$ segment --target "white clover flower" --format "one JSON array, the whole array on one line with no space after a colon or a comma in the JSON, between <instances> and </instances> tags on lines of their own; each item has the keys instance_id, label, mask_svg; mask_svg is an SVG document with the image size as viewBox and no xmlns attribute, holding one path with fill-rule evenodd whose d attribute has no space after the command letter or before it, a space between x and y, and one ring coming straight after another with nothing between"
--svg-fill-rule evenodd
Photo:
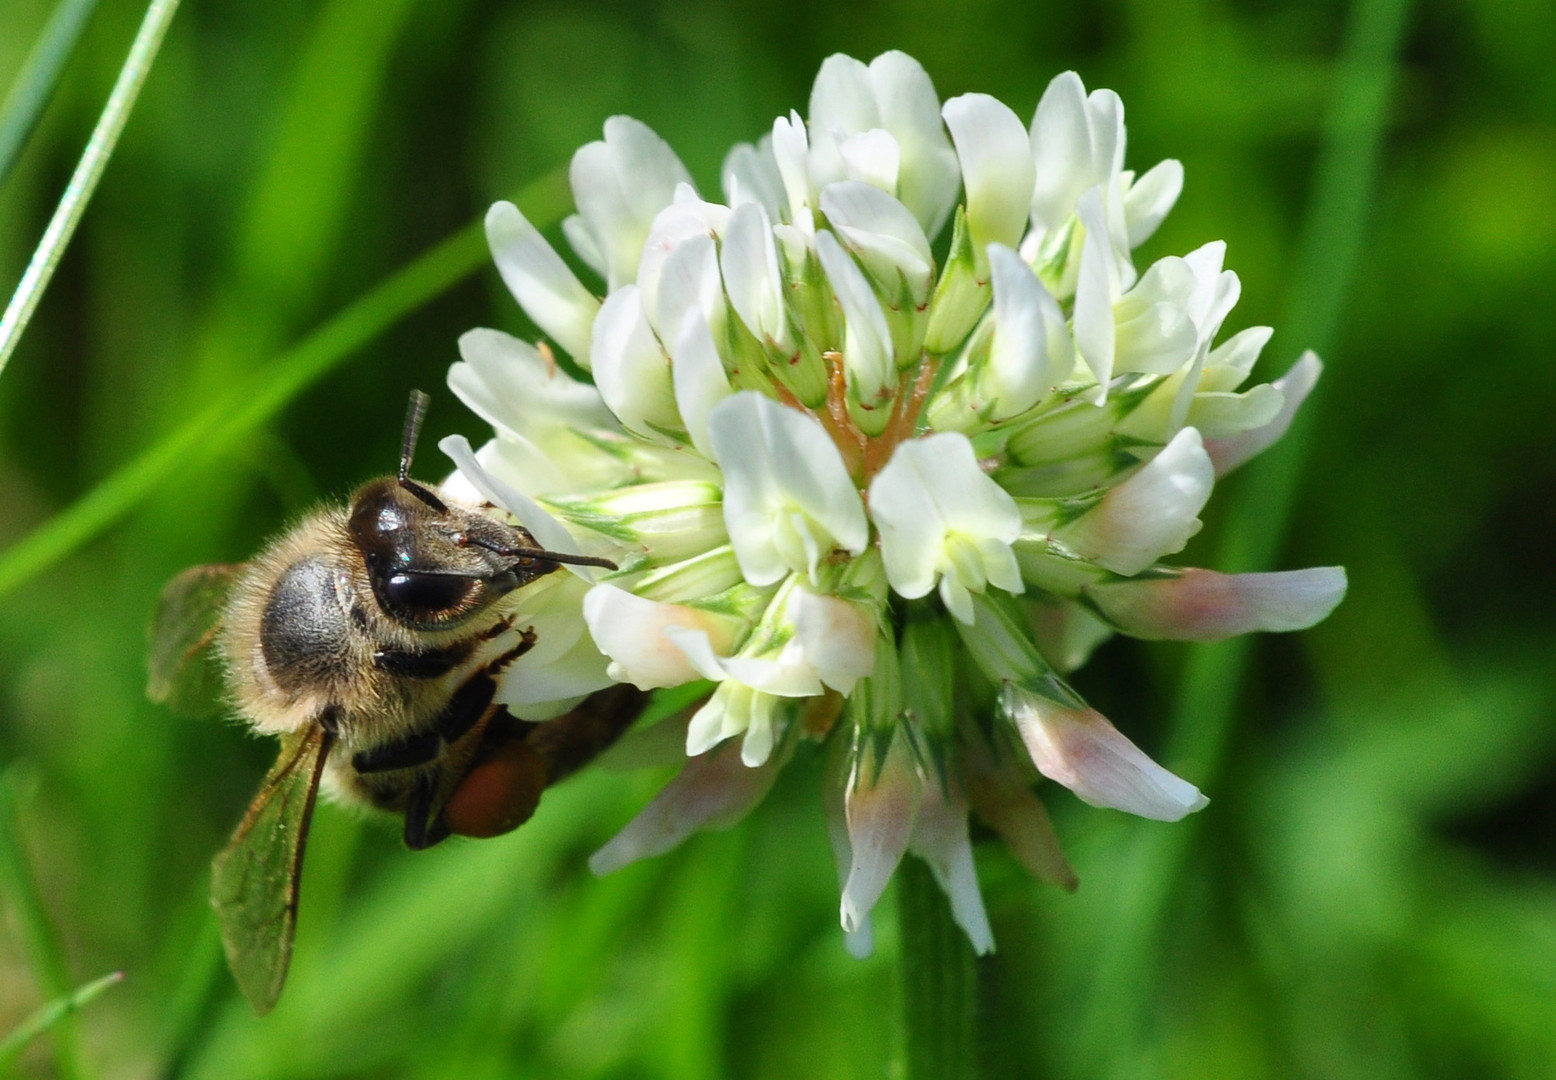
<instances>
[{"instance_id":1,"label":"white clover flower","mask_svg":"<svg viewBox=\"0 0 1556 1080\"><path fill-rule=\"evenodd\" d=\"M1032 785L1045 776L1091 804L1173 821L1207 804L1197 787L1161 768L1062 680L1109 634L1205 642L1247 632L1300 630L1326 617L1346 591L1339 567L1240 576L1160 565L1193 537L1216 479L1276 441L1322 369L1308 353L1279 381L1243 387L1272 331L1258 326L1216 341L1241 289L1220 241L1136 269L1133 252L1159 225L1182 189L1182 166L1167 160L1138 176L1126 167L1122 103L1067 72L1052 81L1029 125L995 98L970 93L941 104L925 71L896 51L869 63L835 55L821 66L806 117L780 116L759 143L734 147L722 167L723 203L703 198L670 148L639 122L617 117L573 161L576 215L562 230L600 289L593 292L513 206L496 206L487 230L502 277L543 334L593 376L593 387L563 374L545 351L488 330L466 334L449 384L497 433L478 453L458 438L446 443L471 494L508 509L549 547L611 557L615 573L576 568L551 580L544 616L562 622L547 655L556 675L521 680L542 712L613 679L655 689L707 679L714 688L685 726L686 769L591 862L599 873L669 849L697 829L728 825L761 799L786 761L808 741L831 746L827 806L849 949L869 951L869 914L905 854L925 859L977 951L994 947L974 868L967 816L977 813L1037 877L1071 889L1076 882ZM938 266L933 243L949 223L950 251Z\"/></svg>"}]
</instances>

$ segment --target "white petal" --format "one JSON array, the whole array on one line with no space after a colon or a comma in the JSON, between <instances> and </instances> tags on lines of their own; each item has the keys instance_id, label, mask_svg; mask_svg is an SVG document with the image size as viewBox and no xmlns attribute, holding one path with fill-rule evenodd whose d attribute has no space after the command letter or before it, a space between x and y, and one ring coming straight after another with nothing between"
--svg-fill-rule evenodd
<instances>
[{"instance_id":1,"label":"white petal","mask_svg":"<svg viewBox=\"0 0 1556 1080\"><path fill-rule=\"evenodd\" d=\"M459 337L459 349L464 362L451 366L447 384L472 411L503 432L525 439L541 439L554 427L611 429L617 426L595 387L572 379L555 364L543 359L533 346L493 329L474 329Z\"/></svg>"},{"instance_id":2,"label":"white petal","mask_svg":"<svg viewBox=\"0 0 1556 1080\"><path fill-rule=\"evenodd\" d=\"M1073 350L1061 309L1030 268L1013 250L1002 245L990 245L988 254L991 267L995 327L988 365L998 395L992 418L1004 420L1032 407L1069 374L1073 361Z\"/></svg>"},{"instance_id":3,"label":"white petal","mask_svg":"<svg viewBox=\"0 0 1556 1080\"><path fill-rule=\"evenodd\" d=\"M861 753L849 781L846 798L846 814L852 862L841 900L841 920L844 931L857 931L879 899L908 845L925 786L906 743L905 735L896 732L878 774L873 774L873 755Z\"/></svg>"},{"instance_id":4,"label":"white petal","mask_svg":"<svg viewBox=\"0 0 1556 1080\"><path fill-rule=\"evenodd\" d=\"M486 235L501 277L516 299L541 330L581 363L587 363L592 324L600 302L587 290L535 228L512 203L498 202L491 207L485 219Z\"/></svg>"},{"instance_id":5,"label":"white petal","mask_svg":"<svg viewBox=\"0 0 1556 1080\"><path fill-rule=\"evenodd\" d=\"M1114 808L1154 820L1175 821L1209 804L1197 788L1156 764L1094 709L1064 709L1049 700L1006 686L1006 705L1040 773L1074 791L1082 800L1093 805Z\"/></svg>"},{"instance_id":6,"label":"white petal","mask_svg":"<svg viewBox=\"0 0 1556 1080\"><path fill-rule=\"evenodd\" d=\"M653 332L644 313L638 288L632 284L613 290L604 303L596 320L592 349L593 373L603 400L624 425L638 434L653 437L656 428L662 431L679 428L670 363Z\"/></svg>"},{"instance_id":7,"label":"white petal","mask_svg":"<svg viewBox=\"0 0 1556 1080\"><path fill-rule=\"evenodd\" d=\"M731 217L720 256L723 276L730 303L750 332L774 348L787 353L793 344L784 303L785 288L770 218L761 204L748 203L737 207Z\"/></svg>"},{"instance_id":8,"label":"white petal","mask_svg":"<svg viewBox=\"0 0 1556 1080\"><path fill-rule=\"evenodd\" d=\"M1107 493L1101 502L1074 522L1058 530L1059 535L1081 555L1106 568L1127 577L1141 572L1162 556L1179 551L1200 528L1198 514L1208 500L1214 480L1213 467L1197 430L1186 427L1142 469Z\"/></svg>"},{"instance_id":9,"label":"white petal","mask_svg":"<svg viewBox=\"0 0 1556 1080\"><path fill-rule=\"evenodd\" d=\"M726 525L746 580L758 585L774 583L791 571L811 572L814 568L784 561L774 531L790 531L795 513L817 526L837 545L856 555L864 551L870 533L863 506L835 444L812 416L783 406L758 393L747 391L732 396L713 410L709 420L709 438L725 477L724 508Z\"/></svg>"},{"instance_id":10,"label":"white petal","mask_svg":"<svg viewBox=\"0 0 1556 1080\"><path fill-rule=\"evenodd\" d=\"M564 218L562 224L563 234L577 256L603 279L608 271L604 258L587 224L580 214L574 213Z\"/></svg>"},{"instance_id":11,"label":"white petal","mask_svg":"<svg viewBox=\"0 0 1556 1080\"><path fill-rule=\"evenodd\" d=\"M927 73L916 60L895 49L877 56L869 65L869 74L882 126L894 136L901 155L896 195L910 211L928 237L938 235L955 204L959 178L957 158L941 123L939 98Z\"/></svg>"},{"instance_id":12,"label":"white petal","mask_svg":"<svg viewBox=\"0 0 1556 1080\"><path fill-rule=\"evenodd\" d=\"M815 235L816 250L833 292L843 310L845 321L844 363L851 381L857 385L859 398L863 403L873 405L894 383L896 374L893 344L881 306L863 273L830 232L823 230Z\"/></svg>"},{"instance_id":13,"label":"white petal","mask_svg":"<svg viewBox=\"0 0 1556 1080\"><path fill-rule=\"evenodd\" d=\"M903 204L877 187L855 181L846 181L828 185L820 193L821 209L845 246L859 257L881 281L889 283L900 272L916 302L926 298L934 264L929 243L917 221Z\"/></svg>"},{"instance_id":14,"label":"white petal","mask_svg":"<svg viewBox=\"0 0 1556 1080\"><path fill-rule=\"evenodd\" d=\"M512 514L543 549L562 554L583 554L578 543L560 522L531 499L501 479L492 475L480 465L467 440L462 436L451 436L439 442L439 447L456 465L467 480L480 492L484 499ZM600 571L595 567L563 564L563 569L592 582Z\"/></svg>"},{"instance_id":15,"label":"white petal","mask_svg":"<svg viewBox=\"0 0 1556 1080\"><path fill-rule=\"evenodd\" d=\"M1063 223L1074 211L1077 199L1082 192L1101 181L1092 164L1092 145L1084 85L1076 73L1071 71L1058 75L1050 82L1038 104L1030 130L1030 143L1036 166L1031 211L1033 226L1046 231Z\"/></svg>"},{"instance_id":16,"label":"white petal","mask_svg":"<svg viewBox=\"0 0 1556 1080\"><path fill-rule=\"evenodd\" d=\"M843 177L851 181L863 182L887 193L896 192L900 162L900 151L894 137L883 129L877 128L845 136L838 140L838 151L843 163Z\"/></svg>"},{"instance_id":17,"label":"white petal","mask_svg":"<svg viewBox=\"0 0 1556 1080\"><path fill-rule=\"evenodd\" d=\"M1215 476L1223 476L1266 449L1285 434L1298 409L1316 384L1322 370L1322 363L1314 352L1306 351L1287 373L1272 384L1284 394L1284 404L1276 418L1262 427L1207 443L1206 448L1215 466Z\"/></svg>"},{"instance_id":18,"label":"white petal","mask_svg":"<svg viewBox=\"0 0 1556 1080\"><path fill-rule=\"evenodd\" d=\"M841 54L834 54L823 61L813 84L808 110L811 138L810 170L812 182L818 187L847 177L838 143L849 135L882 127L868 68L857 59Z\"/></svg>"},{"instance_id":19,"label":"white petal","mask_svg":"<svg viewBox=\"0 0 1556 1080\"><path fill-rule=\"evenodd\" d=\"M1113 306L1120 293L1120 280L1106 231L1106 222L1100 190L1095 188L1085 192L1078 201L1077 211L1085 231L1072 316L1075 347L1098 381L1098 392L1093 399L1099 403L1103 400L1114 367L1115 329Z\"/></svg>"},{"instance_id":20,"label":"white petal","mask_svg":"<svg viewBox=\"0 0 1556 1080\"><path fill-rule=\"evenodd\" d=\"M694 306L702 310L712 326L723 327L723 299L714 236L727 226L727 213L709 214L710 204L702 203L686 188L679 189L689 196L662 211L656 219L644 248L637 281L643 309L655 331L667 342L673 341L687 310Z\"/></svg>"},{"instance_id":21,"label":"white petal","mask_svg":"<svg viewBox=\"0 0 1556 1080\"><path fill-rule=\"evenodd\" d=\"M968 832L966 803L959 789L953 787L950 800L943 794L940 784L931 782L924 785L923 796L909 846L913 853L924 859L951 906L953 918L968 936L976 955L988 955L994 948L992 932L981 896Z\"/></svg>"},{"instance_id":22,"label":"white petal","mask_svg":"<svg viewBox=\"0 0 1556 1080\"><path fill-rule=\"evenodd\" d=\"M959 159L966 193L966 220L981 269L988 243L999 243L1012 247L1019 244L1027 222L1034 191L1034 165L1026 130L1014 112L996 99L986 94L966 94L947 101L942 111Z\"/></svg>"},{"instance_id":23,"label":"white petal","mask_svg":"<svg viewBox=\"0 0 1556 1080\"><path fill-rule=\"evenodd\" d=\"M676 359L672 369L672 380L678 410L694 447L706 457L712 458L713 452L707 429L708 418L714 408L733 392L706 320L701 311L694 308L686 314L676 346Z\"/></svg>"},{"instance_id":24,"label":"white petal","mask_svg":"<svg viewBox=\"0 0 1556 1080\"><path fill-rule=\"evenodd\" d=\"M779 219L785 200L785 190L772 147L771 139L767 136L756 146L746 143L736 144L726 156L721 169L721 181L728 205L736 209L744 203L755 203L763 207L770 220Z\"/></svg>"},{"instance_id":25,"label":"white petal","mask_svg":"<svg viewBox=\"0 0 1556 1080\"><path fill-rule=\"evenodd\" d=\"M612 659L611 676L645 690L684 684L702 677L701 671L688 659L687 653L666 634L669 629L701 632L704 641L716 641L720 649L728 649L736 632L732 621L700 609L648 600L608 584L595 585L582 601L582 614L598 649Z\"/></svg>"},{"instance_id":26,"label":"white petal","mask_svg":"<svg viewBox=\"0 0 1556 1080\"><path fill-rule=\"evenodd\" d=\"M992 540L1006 548L1020 536L1021 518L1013 498L980 469L973 447L963 434L946 432L903 442L872 482L869 493L870 513L880 533L880 546L888 580L898 594L910 599L927 594L940 572L952 570L945 551L948 535L959 535L973 541Z\"/></svg>"},{"instance_id":27,"label":"white petal","mask_svg":"<svg viewBox=\"0 0 1556 1080\"><path fill-rule=\"evenodd\" d=\"M1129 246L1137 247L1155 233L1161 222L1172 209L1181 193L1184 177L1183 165L1175 159L1167 159L1160 162L1132 183L1125 198L1124 210Z\"/></svg>"},{"instance_id":28,"label":"white petal","mask_svg":"<svg viewBox=\"0 0 1556 1080\"><path fill-rule=\"evenodd\" d=\"M789 602L788 615L806 659L826 685L844 694L851 693L857 681L870 675L875 663L875 627L869 611L862 605L835 597L822 595L801 588L795 590Z\"/></svg>"},{"instance_id":29,"label":"white petal","mask_svg":"<svg viewBox=\"0 0 1556 1080\"><path fill-rule=\"evenodd\" d=\"M1249 373L1273 334L1273 327L1256 326L1248 328L1233 335L1210 353L1207 363L1237 369L1245 376ZM1225 389L1234 388L1241 383L1235 383Z\"/></svg>"},{"instance_id":30,"label":"white petal","mask_svg":"<svg viewBox=\"0 0 1556 1080\"><path fill-rule=\"evenodd\" d=\"M772 132L772 145L775 161L786 193L790 224L797 224L813 196L809 159L809 144L804 121L792 110L789 117L780 117L775 120Z\"/></svg>"},{"instance_id":31,"label":"white petal","mask_svg":"<svg viewBox=\"0 0 1556 1080\"><path fill-rule=\"evenodd\" d=\"M1187 569L1170 577L1085 586L1083 593L1113 622L1132 637L1156 640L1216 641L1246 633L1295 631L1310 627L1326 618L1344 597L1348 581L1341 567L1320 567L1294 571L1228 575L1200 569Z\"/></svg>"},{"instance_id":32,"label":"white petal","mask_svg":"<svg viewBox=\"0 0 1556 1080\"><path fill-rule=\"evenodd\" d=\"M706 828L728 828L740 820L768 793L781 764L775 757L757 769L743 765L738 744L731 743L688 760L681 772L671 780L639 814L589 860L590 870L597 875L605 875L644 858L656 856L672 850L694 832Z\"/></svg>"},{"instance_id":33,"label":"white petal","mask_svg":"<svg viewBox=\"0 0 1556 1080\"><path fill-rule=\"evenodd\" d=\"M611 290L635 280L641 252L655 215L672 201L677 184L691 184L691 177L669 146L647 126L630 117L616 116L605 121L603 141L588 143L575 153L569 172L575 203L607 266L607 284Z\"/></svg>"}]
</instances>

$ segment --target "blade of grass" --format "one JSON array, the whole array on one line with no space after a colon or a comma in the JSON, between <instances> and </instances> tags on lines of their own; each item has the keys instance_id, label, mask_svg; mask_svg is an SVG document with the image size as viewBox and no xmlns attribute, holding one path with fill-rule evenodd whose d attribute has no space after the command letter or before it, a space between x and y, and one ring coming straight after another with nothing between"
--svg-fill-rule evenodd
<instances>
[{"instance_id":1,"label":"blade of grass","mask_svg":"<svg viewBox=\"0 0 1556 1080\"><path fill-rule=\"evenodd\" d=\"M123 981L124 972L113 972L81 987L74 992L56 999L34 1013L0 1041L0 1075L5 1075L33 1039L55 1027L63 1020L95 999L106 989Z\"/></svg>"},{"instance_id":2,"label":"blade of grass","mask_svg":"<svg viewBox=\"0 0 1556 1080\"><path fill-rule=\"evenodd\" d=\"M1396 73L1395 62L1411 0L1355 0L1315 170L1314 189L1281 326L1291 339L1323 352L1333 345L1347 292L1356 274ZM1092 1055L1120 1066L1136 1053L1147 1006L1159 989L1159 948L1171 900L1197 847L1204 825L1197 817L1168 829L1141 831L1120 880L1114 881L1110 935L1096 966L1097 980L1082 1039ZM1174 707L1166 761L1199 783L1211 788L1226 758L1234 712L1252 640L1245 637L1192 649ZM1229 512L1213 567L1226 573L1268 569L1283 544L1312 429L1311 405L1282 441L1247 468Z\"/></svg>"},{"instance_id":3,"label":"blade of grass","mask_svg":"<svg viewBox=\"0 0 1556 1080\"><path fill-rule=\"evenodd\" d=\"M180 0L152 0L105 106L55 212L5 312L0 319L0 376L5 368L59 262L104 171L136 101Z\"/></svg>"},{"instance_id":4,"label":"blade of grass","mask_svg":"<svg viewBox=\"0 0 1556 1080\"><path fill-rule=\"evenodd\" d=\"M0 596L73 553L114 524L159 487L181 471L212 460L231 450L243 437L277 413L298 393L310 386L399 319L430 301L481 266L487 256L481 223L466 226L394 274L222 398L120 468L55 517L0 555ZM559 167L530 184L517 196L527 215L542 228L557 223L570 203L564 169Z\"/></svg>"},{"instance_id":5,"label":"blade of grass","mask_svg":"<svg viewBox=\"0 0 1556 1080\"><path fill-rule=\"evenodd\" d=\"M42 113L99 0L60 0L0 107L0 184L2 184Z\"/></svg>"},{"instance_id":6,"label":"blade of grass","mask_svg":"<svg viewBox=\"0 0 1556 1080\"><path fill-rule=\"evenodd\" d=\"M22 790L29 786L14 768L0 776L0 890L8 899L19 924L35 980L45 997L58 998L69 995L71 983L61 941L38 888L21 841L18 818ZM72 1080L85 1076L76 1029L67 1009L52 1017L47 1026L52 1029L55 1063L59 1076Z\"/></svg>"}]
</instances>

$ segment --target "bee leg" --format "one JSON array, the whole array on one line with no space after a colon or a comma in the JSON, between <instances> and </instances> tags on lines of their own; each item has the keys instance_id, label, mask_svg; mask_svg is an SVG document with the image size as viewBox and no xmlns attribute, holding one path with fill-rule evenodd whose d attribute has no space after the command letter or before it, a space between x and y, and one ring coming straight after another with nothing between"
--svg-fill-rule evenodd
<instances>
[{"instance_id":1,"label":"bee leg","mask_svg":"<svg viewBox=\"0 0 1556 1080\"><path fill-rule=\"evenodd\" d=\"M444 648L424 651L380 650L373 654L374 666L393 675L416 679L432 679L446 674L467 658L471 650L470 644L462 644Z\"/></svg>"},{"instance_id":2,"label":"bee leg","mask_svg":"<svg viewBox=\"0 0 1556 1080\"><path fill-rule=\"evenodd\" d=\"M437 788L437 773L427 773L417 778L412 788L406 807L403 841L410 850L423 850L438 843L447 837L450 833L440 814L433 816L433 805Z\"/></svg>"},{"instance_id":3,"label":"bee leg","mask_svg":"<svg viewBox=\"0 0 1556 1080\"><path fill-rule=\"evenodd\" d=\"M491 704L496 690L496 682L488 674L476 674L457 690L445 708L434 720L434 728L445 743L452 744L471 730L486 712Z\"/></svg>"},{"instance_id":4,"label":"bee leg","mask_svg":"<svg viewBox=\"0 0 1556 1080\"><path fill-rule=\"evenodd\" d=\"M416 734L358 752L352 756L352 766L359 774L369 774L409 768L431 762L441 755L444 743L438 732L430 731Z\"/></svg>"}]
</instances>

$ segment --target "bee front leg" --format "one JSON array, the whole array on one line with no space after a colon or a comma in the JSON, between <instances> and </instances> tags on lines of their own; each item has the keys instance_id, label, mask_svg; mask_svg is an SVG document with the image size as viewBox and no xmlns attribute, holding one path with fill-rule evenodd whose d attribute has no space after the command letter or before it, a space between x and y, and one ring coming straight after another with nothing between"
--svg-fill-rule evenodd
<instances>
[{"instance_id":1,"label":"bee front leg","mask_svg":"<svg viewBox=\"0 0 1556 1080\"><path fill-rule=\"evenodd\" d=\"M423 850L440 842L451 834L440 813L434 814L434 805L438 788L438 773L430 771L418 776L411 790L405 812L403 841L410 850Z\"/></svg>"}]
</instances>

